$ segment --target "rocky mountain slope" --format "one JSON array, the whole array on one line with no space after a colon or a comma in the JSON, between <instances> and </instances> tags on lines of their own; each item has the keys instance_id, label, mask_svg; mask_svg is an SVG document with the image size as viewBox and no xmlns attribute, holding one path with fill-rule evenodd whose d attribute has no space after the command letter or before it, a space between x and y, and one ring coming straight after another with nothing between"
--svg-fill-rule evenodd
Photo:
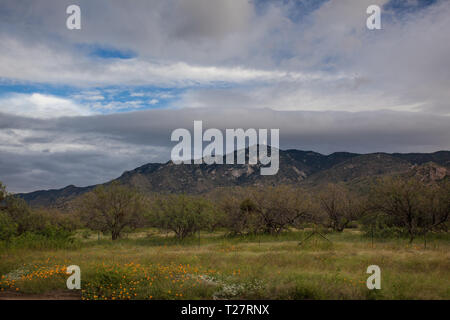
<instances>
[{"instance_id":1,"label":"rocky mountain slope","mask_svg":"<svg viewBox=\"0 0 450 320\"><path fill-rule=\"evenodd\" d=\"M330 182L350 182L355 181L359 183L382 175L393 174L422 175L428 179L441 179L450 175L450 151L442 151L431 153L388 154L384 153L360 154L341 152L325 155L312 151L290 150L280 150L280 164L278 174L271 176L260 176L260 164L254 165L244 165L192 164L176 165L170 161L166 163L150 163L129 171L124 172L120 177L109 182L115 181L135 187L146 193L154 192L171 193L201 193L208 192L218 187L262 185L294 184L309 186L317 186ZM90 190L96 186L76 187L72 185L61 189L38 191L17 195L24 199L32 206L40 206L63 207L65 203Z\"/></svg>"}]
</instances>

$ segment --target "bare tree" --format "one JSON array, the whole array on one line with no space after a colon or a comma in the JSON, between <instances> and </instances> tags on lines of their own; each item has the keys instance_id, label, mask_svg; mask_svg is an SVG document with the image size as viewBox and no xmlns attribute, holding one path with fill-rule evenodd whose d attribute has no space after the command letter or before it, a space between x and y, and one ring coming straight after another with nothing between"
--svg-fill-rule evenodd
<instances>
[{"instance_id":1,"label":"bare tree","mask_svg":"<svg viewBox=\"0 0 450 320\"><path fill-rule=\"evenodd\" d=\"M325 222L326 226L331 227L334 231L342 232L349 224L351 222L358 218L363 212L363 207L361 201L344 186L336 184L328 184L318 195L318 204L320 212L325 214Z\"/></svg>"},{"instance_id":2,"label":"bare tree","mask_svg":"<svg viewBox=\"0 0 450 320\"><path fill-rule=\"evenodd\" d=\"M262 232L276 234L297 223L299 219L306 218L310 212L310 203L308 194L301 189L290 186L279 186L275 187L268 187L255 189L251 194L252 205L252 209L258 216L259 227Z\"/></svg>"},{"instance_id":3,"label":"bare tree","mask_svg":"<svg viewBox=\"0 0 450 320\"><path fill-rule=\"evenodd\" d=\"M372 194L372 209L385 215L387 223L404 229L412 242L417 235L426 235L427 232L434 230L440 227L444 227L448 220L450 208L450 191L448 182L441 185L433 184L426 184L418 179L414 178L405 179L398 177L394 178L390 177L379 181Z\"/></svg>"},{"instance_id":4,"label":"bare tree","mask_svg":"<svg viewBox=\"0 0 450 320\"><path fill-rule=\"evenodd\" d=\"M427 220L425 232L436 230L437 231L442 230L447 232L447 223L449 218L450 212L450 181L447 180L440 184L436 184L429 188L428 189L428 194L427 198L429 203L426 213Z\"/></svg>"},{"instance_id":5,"label":"bare tree","mask_svg":"<svg viewBox=\"0 0 450 320\"><path fill-rule=\"evenodd\" d=\"M219 197L218 196L216 202L218 205L218 210L221 217L221 226L229 230L231 234L235 235L240 234L256 233L259 231L258 222L258 217L255 211L256 206L250 196L250 192L249 188L238 188L228 189L224 192L222 191Z\"/></svg>"}]
</instances>

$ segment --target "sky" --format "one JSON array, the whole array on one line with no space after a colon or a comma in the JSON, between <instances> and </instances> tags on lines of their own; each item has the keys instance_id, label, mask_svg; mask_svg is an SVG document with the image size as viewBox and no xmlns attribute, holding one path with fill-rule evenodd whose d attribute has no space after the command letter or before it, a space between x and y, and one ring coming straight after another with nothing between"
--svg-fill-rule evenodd
<instances>
[{"instance_id":1,"label":"sky","mask_svg":"<svg viewBox=\"0 0 450 320\"><path fill-rule=\"evenodd\" d=\"M0 0L0 179L12 193L64 187L70 185L84 186L104 182L145 163L168 161L174 142L170 141L171 132L177 128L193 129L193 120L202 120L205 128L280 128L280 147L315 151L327 154L338 151L365 152L431 152L450 149L450 1L442 0L232 0L139 0L131 1L107 0L65 1ZM373 4L381 6L381 30L368 30L366 8ZM66 8L73 3L81 8L81 30L68 30Z\"/></svg>"}]
</instances>

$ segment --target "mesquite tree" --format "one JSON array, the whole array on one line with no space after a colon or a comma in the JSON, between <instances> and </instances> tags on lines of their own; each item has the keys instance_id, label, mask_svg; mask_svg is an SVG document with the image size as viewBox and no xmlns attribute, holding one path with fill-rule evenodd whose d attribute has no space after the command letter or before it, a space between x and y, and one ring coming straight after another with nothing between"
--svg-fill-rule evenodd
<instances>
[{"instance_id":1,"label":"mesquite tree","mask_svg":"<svg viewBox=\"0 0 450 320\"><path fill-rule=\"evenodd\" d=\"M244 212L247 211L256 215L259 230L264 233L277 234L291 226L295 225L300 220L306 220L310 213L310 202L308 194L301 189L290 186L278 186L272 187L256 188L251 192L250 199L240 205Z\"/></svg>"},{"instance_id":2,"label":"mesquite tree","mask_svg":"<svg viewBox=\"0 0 450 320\"><path fill-rule=\"evenodd\" d=\"M112 240L118 239L125 228L134 228L143 224L143 216L147 208L147 201L140 193L133 189L116 183L113 183L107 186L99 186L92 191L82 196L79 200L79 210L81 210L81 216L87 227L104 232L111 232Z\"/></svg>"},{"instance_id":3,"label":"mesquite tree","mask_svg":"<svg viewBox=\"0 0 450 320\"><path fill-rule=\"evenodd\" d=\"M427 184L417 178L384 178L378 182L372 193L371 200L372 202L371 209L384 215L385 224L398 227L404 230L408 235L411 243L417 235L425 235L430 231L446 227L450 211L450 185L448 181L441 184Z\"/></svg>"},{"instance_id":4,"label":"mesquite tree","mask_svg":"<svg viewBox=\"0 0 450 320\"><path fill-rule=\"evenodd\" d=\"M176 237L181 240L203 229L211 229L214 224L214 209L211 203L203 198L181 194L182 195L162 195L155 198L153 202L151 212L148 216L149 223L153 226L163 229L173 231Z\"/></svg>"},{"instance_id":5,"label":"mesquite tree","mask_svg":"<svg viewBox=\"0 0 450 320\"><path fill-rule=\"evenodd\" d=\"M341 232L349 225L349 223L361 216L363 209L361 200L359 199L344 186L330 183L318 193L317 200L320 212L325 215L325 225L336 231Z\"/></svg>"}]
</instances>

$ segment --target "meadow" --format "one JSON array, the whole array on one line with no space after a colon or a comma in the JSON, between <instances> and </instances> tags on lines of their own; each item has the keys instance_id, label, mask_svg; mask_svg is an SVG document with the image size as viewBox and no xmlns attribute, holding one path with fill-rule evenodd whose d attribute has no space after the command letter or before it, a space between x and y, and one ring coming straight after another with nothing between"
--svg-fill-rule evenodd
<instances>
[{"instance_id":1,"label":"meadow","mask_svg":"<svg viewBox=\"0 0 450 320\"><path fill-rule=\"evenodd\" d=\"M13 246L2 243L0 249L0 298L42 297L63 298L69 291L66 287L66 268L70 265L78 265L81 269L81 290L69 292L71 297L86 300L153 299L450 299L450 242L447 234L429 235L426 245L419 237L411 245L407 238L371 239L357 229L347 229L342 232L332 232L325 235L330 242L316 235L300 245L298 244L310 234L311 230L289 230L278 235L226 236L224 232L202 233L179 241L171 234L162 234L153 229L143 229L126 235L120 239L113 241L109 237L90 231L77 231L73 239L63 244L31 242ZM366 285L367 274L366 270L369 265L378 265L381 270L381 290L369 290Z\"/></svg>"}]
</instances>

